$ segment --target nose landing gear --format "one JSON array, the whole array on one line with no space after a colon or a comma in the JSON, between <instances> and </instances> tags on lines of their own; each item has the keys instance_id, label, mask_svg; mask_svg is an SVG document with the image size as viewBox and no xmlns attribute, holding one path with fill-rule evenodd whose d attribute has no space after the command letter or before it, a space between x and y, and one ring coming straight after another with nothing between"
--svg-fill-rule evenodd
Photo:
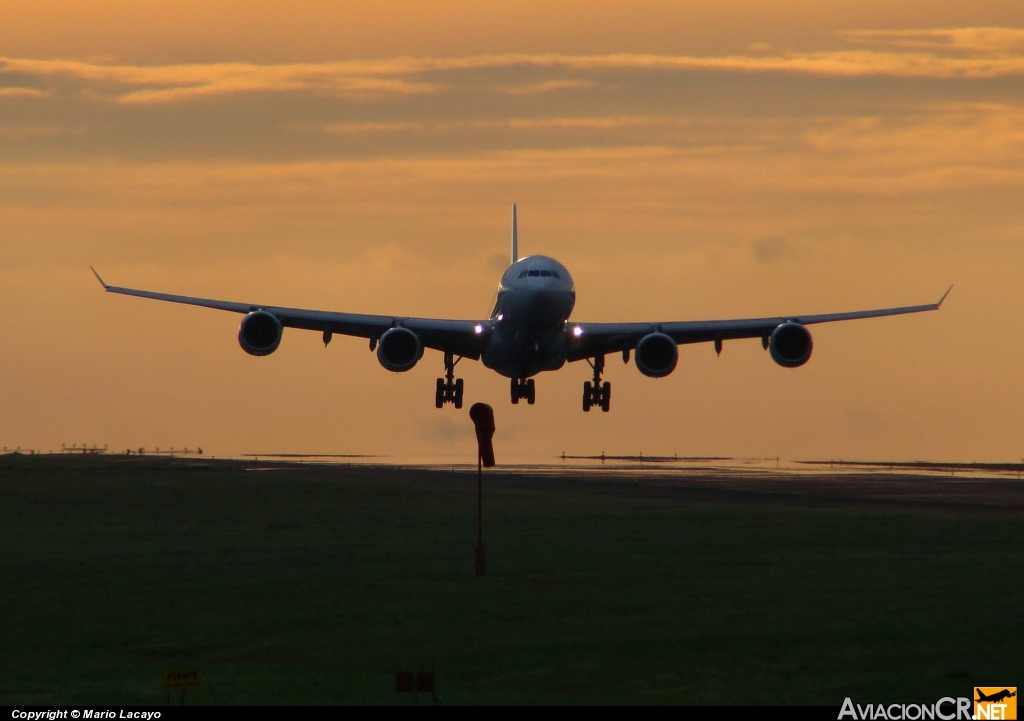
<instances>
[{"instance_id":1,"label":"nose landing gear","mask_svg":"<svg viewBox=\"0 0 1024 721\"><path fill-rule=\"evenodd\" d=\"M603 412L608 412L610 408L611 386L609 382L601 383L601 377L604 367L604 355L595 356L593 363L588 358L587 362L594 369L593 381L588 381L584 383L582 406L584 412L589 412L592 407L600 406Z\"/></svg>"},{"instance_id":2,"label":"nose landing gear","mask_svg":"<svg viewBox=\"0 0 1024 721\"><path fill-rule=\"evenodd\" d=\"M463 379L454 379L454 368L461 358L455 361L453 353L445 352L444 356L445 372L445 378L438 378L436 383L435 406L439 409L447 403L453 403L456 409L461 409L463 404L463 394L464 386Z\"/></svg>"},{"instance_id":3,"label":"nose landing gear","mask_svg":"<svg viewBox=\"0 0 1024 721\"><path fill-rule=\"evenodd\" d=\"M535 386L534 379L511 379L511 402L517 405L520 399L524 399L532 406L535 402Z\"/></svg>"}]
</instances>

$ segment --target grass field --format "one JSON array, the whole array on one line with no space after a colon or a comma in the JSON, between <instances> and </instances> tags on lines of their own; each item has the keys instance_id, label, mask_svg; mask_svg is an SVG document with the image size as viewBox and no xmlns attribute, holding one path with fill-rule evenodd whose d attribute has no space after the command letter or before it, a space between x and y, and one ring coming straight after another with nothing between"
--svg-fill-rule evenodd
<instances>
[{"instance_id":1,"label":"grass field","mask_svg":"<svg viewBox=\"0 0 1024 721\"><path fill-rule=\"evenodd\" d=\"M438 691L445 703L583 703L838 704L848 695L860 702L924 702L971 693L971 686L1024 683L1020 646L1024 631L1024 526L1021 513L937 506L811 500L563 478L493 478L485 481L486 578L474 579L475 475L392 468L295 466L256 471L253 464L7 455L0 465L0 703L162 704L161 671L201 667L205 684L189 701L206 704L299 703L410 703L393 691L395 671L436 669Z\"/></svg>"}]
</instances>

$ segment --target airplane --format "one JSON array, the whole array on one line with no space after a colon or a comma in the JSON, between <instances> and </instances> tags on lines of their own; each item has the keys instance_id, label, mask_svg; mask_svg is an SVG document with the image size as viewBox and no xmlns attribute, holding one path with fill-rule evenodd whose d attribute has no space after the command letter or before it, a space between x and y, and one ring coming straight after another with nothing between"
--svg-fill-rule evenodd
<instances>
[{"instance_id":1,"label":"airplane","mask_svg":"<svg viewBox=\"0 0 1024 721\"><path fill-rule=\"evenodd\" d=\"M1009 689L1004 689L989 696L986 696L980 689L976 689L979 697L976 701L980 703L984 702L999 703L1004 701L1008 698L1016 697L1016 692L1010 692Z\"/></svg>"},{"instance_id":2,"label":"airplane","mask_svg":"<svg viewBox=\"0 0 1024 721\"><path fill-rule=\"evenodd\" d=\"M610 411L611 383L602 380L606 355L620 353L627 364L632 353L639 373L656 379L670 375L678 365L678 345L711 342L719 355L725 340L758 338L778 366L796 368L808 362L814 345L807 326L820 323L899 315L938 310L953 286L934 304L840 313L727 320L617 323L597 323L569 321L577 297L571 273L557 260L540 254L519 259L516 206L512 206L511 263L500 279L495 305L488 319L455 320L343 313L197 298L107 285L93 267L94 274L107 292L222 310L243 314L237 338L244 352L254 356L268 356L280 346L284 327L322 332L325 348L335 334L367 338L382 367L393 372L407 372L419 362L426 348L442 352L445 376L436 380L435 405L438 409L449 403L461 409L464 392L463 378L455 378L455 365L464 359L479 360L490 369L510 379L510 402L535 404L535 374L558 370L567 362L587 361L593 371L593 379L584 383L582 410L588 412L595 407Z\"/></svg>"}]
</instances>

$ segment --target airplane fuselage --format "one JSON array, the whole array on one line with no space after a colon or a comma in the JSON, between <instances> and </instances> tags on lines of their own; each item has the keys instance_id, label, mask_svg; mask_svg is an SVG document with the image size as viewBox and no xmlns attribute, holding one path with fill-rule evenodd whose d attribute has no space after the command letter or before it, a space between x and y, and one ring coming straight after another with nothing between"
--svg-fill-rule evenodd
<instances>
[{"instance_id":1,"label":"airplane fuselage","mask_svg":"<svg viewBox=\"0 0 1024 721\"><path fill-rule=\"evenodd\" d=\"M493 328L481 358L485 366L509 378L527 378L544 371L559 370L566 361L568 346L565 325L572 312L575 302L574 283L567 269L552 258L538 255L525 258L512 264L504 273L499 284L497 298L491 318Z\"/></svg>"}]
</instances>

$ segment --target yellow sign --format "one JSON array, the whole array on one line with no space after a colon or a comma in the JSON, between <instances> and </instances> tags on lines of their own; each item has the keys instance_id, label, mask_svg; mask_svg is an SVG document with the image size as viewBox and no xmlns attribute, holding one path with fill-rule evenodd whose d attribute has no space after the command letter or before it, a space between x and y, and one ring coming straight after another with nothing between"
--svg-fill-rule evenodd
<instances>
[{"instance_id":1,"label":"yellow sign","mask_svg":"<svg viewBox=\"0 0 1024 721\"><path fill-rule=\"evenodd\" d=\"M974 687L974 719L987 721L993 719L1004 721L1012 721L1017 719L1017 687Z\"/></svg>"},{"instance_id":2,"label":"yellow sign","mask_svg":"<svg viewBox=\"0 0 1024 721\"><path fill-rule=\"evenodd\" d=\"M163 674L163 687L164 691L197 689L202 687L202 671L197 669L195 670L188 670L166 671Z\"/></svg>"}]
</instances>

